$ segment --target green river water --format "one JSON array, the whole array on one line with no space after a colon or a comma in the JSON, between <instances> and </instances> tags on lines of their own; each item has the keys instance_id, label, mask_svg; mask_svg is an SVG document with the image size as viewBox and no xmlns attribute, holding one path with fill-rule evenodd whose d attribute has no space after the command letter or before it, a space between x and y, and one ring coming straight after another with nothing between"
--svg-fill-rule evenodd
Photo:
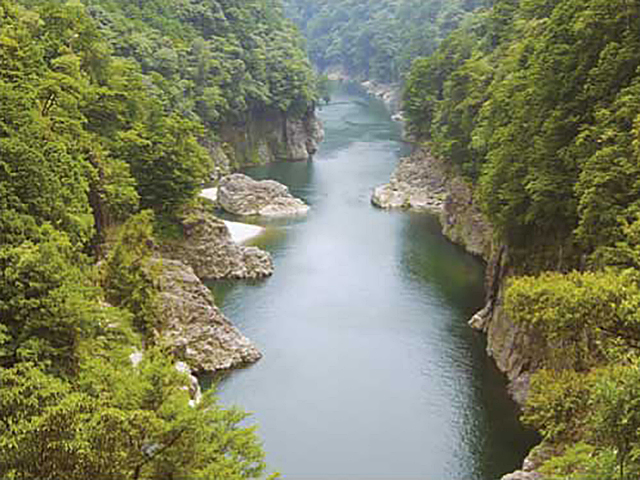
<instances>
[{"instance_id":1,"label":"green river water","mask_svg":"<svg viewBox=\"0 0 640 480\"><path fill-rule=\"evenodd\" d=\"M246 170L254 178L276 178L312 207L306 218L269 222L266 234L252 242L272 252L277 270L272 278L257 282L222 282L211 285L218 304L232 321L261 349L265 358L249 368L231 373L217 387L223 404L236 404L251 412L265 446L269 467L282 473L284 480L366 480L370 479L493 480L518 467L535 438L518 424L516 407L507 395L505 381L485 354L485 339L467 326L467 319L483 305L483 264L443 238L436 220L426 214L380 211L370 204L371 188L386 182L406 148L400 140L400 131L380 102L340 90L319 113L326 128L326 140L312 162L282 163Z\"/></svg>"}]
</instances>

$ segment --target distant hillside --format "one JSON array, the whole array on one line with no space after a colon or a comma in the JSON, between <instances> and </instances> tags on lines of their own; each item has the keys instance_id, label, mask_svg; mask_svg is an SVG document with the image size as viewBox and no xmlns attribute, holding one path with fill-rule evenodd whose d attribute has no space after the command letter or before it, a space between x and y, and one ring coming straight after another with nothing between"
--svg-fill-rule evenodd
<instances>
[{"instance_id":1,"label":"distant hillside","mask_svg":"<svg viewBox=\"0 0 640 480\"><path fill-rule=\"evenodd\" d=\"M329 67L342 68L352 77L390 83L398 81L408 70L413 59L432 53L442 39L465 19L471 11L488 2L481 0L313 0L285 0L286 12L302 30L307 39L310 57L321 71Z\"/></svg>"}]
</instances>

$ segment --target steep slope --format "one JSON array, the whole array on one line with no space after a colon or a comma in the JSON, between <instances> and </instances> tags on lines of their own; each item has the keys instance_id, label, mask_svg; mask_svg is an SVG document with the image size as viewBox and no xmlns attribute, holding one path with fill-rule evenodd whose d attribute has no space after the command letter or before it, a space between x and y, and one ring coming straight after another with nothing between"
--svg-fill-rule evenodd
<instances>
[{"instance_id":1,"label":"steep slope","mask_svg":"<svg viewBox=\"0 0 640 480\"><path fill-rule=\"evenodd\" d=\"M640 61L639 6L634 2L589 0L551 0L529 1L502 0L453 33L432 56L416 61L408 78L405 105L410 131L449 165L449 171L474 185L474 202L481 206L495 233L493 255L489 258L488 305L473 321L488 333L490 352L509 376L520 401L525 401L524 420L542 432L550 455L541 470L552 477L559 474L570 478L637 478L640 468L633 453L638 447L637 426L640 413L634 388L637 384L640 299L638 277L638 142Z\"/></svg>"},{"instance_id":2,"label":"steep slope","mask_svg":"<svg viewBox=\"0 0 640 480\"><path fill-rule=\"evenodd\" d=\"M218 406L212 393L191 402L192 380L176 360L183 357L194 370L226 368L256 360L260 354L215 308L207 291L188 266L159 259L158 239L182 237L178 214L194 204L198 191L216 169L227 168L215 152L225 152L234 166L245 161L233 139L225 143L225 130L250 131L253 125L277 117L283 158L296 148L296 157L303 157L298 142L308 153L307 140L301 133L293 143L288 132L312 123L315 88L313 76L293 27L283 18L277 1L114 1L0 0L0 379L0 477L17 479L50 478L82 479L221 478L230 479L257 478L265 472L264 455L254 430L240 425L246 414ZM270 269L269 258L257 251L260 263ZM238 256L249 257L248 249L236 249Z\"/></svg>"}]
</instances>

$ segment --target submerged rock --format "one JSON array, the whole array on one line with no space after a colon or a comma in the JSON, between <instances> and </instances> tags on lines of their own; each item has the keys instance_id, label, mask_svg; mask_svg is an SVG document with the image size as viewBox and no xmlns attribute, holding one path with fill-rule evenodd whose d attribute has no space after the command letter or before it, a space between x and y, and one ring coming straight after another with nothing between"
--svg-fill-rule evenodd
<instances>
[{"instance_id":1,"label":"submerged rock","mask_svg":"<svg viewBox=\"0 0 640 480\"><path fill-rule=\"evenodd\" d=\"M229 230L224 221L217 218L212 214L203 210L191 210L182 217L183 240L168 242L162 247L164 257L181 261L192 267L198 277L205 279L255 279L270 276L274 270L272 259L268 253L256 247L249 247L236 244L232 239Z\"/></svg>"},{"instance_id":2,"label":"submerged rock","mask_svg":"<svg viewBox=\"0 0 640 480\"><path fill-rule=\"evenodd\" d=\"M242 366L256 361L261 358L261 354L255 346L231 324L214 304L212 294L196 275L192 268L179 261L162 259L162 274L159 281L160 287L160 315L162 319L159 334L162 342L171 348L175 357L185 362L191 370L198 372L214 372Z\"/></svg>"},{"instance_id":3,"label":"submerged rock","mask_svg":"<svg viewBox=\"0 0 640 480\"><path fill-rule=\"evenodd\" d=\"M217 197L218 205L227 212L243 216L259 215L264 216L289 216L305 214L310 209L303 201L292 196L286 186L275 181L271 180L256 181L243 174L232 174L221 179L218 188Z\"/></svg>"}]
</instances>

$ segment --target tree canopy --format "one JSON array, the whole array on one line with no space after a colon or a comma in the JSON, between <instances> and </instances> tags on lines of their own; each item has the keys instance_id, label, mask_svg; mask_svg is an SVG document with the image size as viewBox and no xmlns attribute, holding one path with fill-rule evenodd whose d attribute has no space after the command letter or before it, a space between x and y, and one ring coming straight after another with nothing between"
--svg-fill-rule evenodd
<instances>
[{"instance_id":1,"label":"tree canopy","mask_svg":"<svg viewBox=\"0 0 640 480\"><path fill-rule=\"evenodd\" d=\"M265 469L262 447L253 429L242 425L245 413L220 407L211 393L197 406L189 398L190 379L175 370L173 358L152 340L157 321L157 276L162 264L153 260L155 227L191 201L214 167L204 144L218 140L218 130L225 124L240 124L268 109L294 116L306 113L316 100L316 82L295 27L283 17L281 4L273 0L198 0L133 2L122 0L0 0L0 476L4 479L153 479L157 478L236 479L260 477ZM131 353L142 352L142 361L132 362Z\"/></svg>"},{"instance_id":2,"label":"tree canopy","mask_svg":"<svg viewBox=\"0 0 640 480\"><path fill-rule=\"evenodd\" d=\"M433 0L322 0L285 0L286 13L295 21L307 38L310 59L322 70L332 67L343 69L353 77L391 83L401 80L415 58L432 53L440 41L476 8L484 4L484 0L455 0L451 1Z\"/></svg>"},{"instance_id":3,"label":"tree canopy","mask_svg":"<svg viewBox=\"0 0 640 480\"><path fill-rule=\"evenodd\" d=\"M497 240L509 247L509 265L514 276L505 287L504 310L528 335L531 350L541 354L541 370L534 374L524 419L539 430L557 453L542 469L552 477L636 479L640 473L638 426L640 410L637 400L640 293L639 269L640 135L640 3L623 0L496 0L490 8L481 10L451 33L432 54L414 61L403 100L410 131L476 185L475 192L496 231Z\"/></svg>"}]
</instances>

